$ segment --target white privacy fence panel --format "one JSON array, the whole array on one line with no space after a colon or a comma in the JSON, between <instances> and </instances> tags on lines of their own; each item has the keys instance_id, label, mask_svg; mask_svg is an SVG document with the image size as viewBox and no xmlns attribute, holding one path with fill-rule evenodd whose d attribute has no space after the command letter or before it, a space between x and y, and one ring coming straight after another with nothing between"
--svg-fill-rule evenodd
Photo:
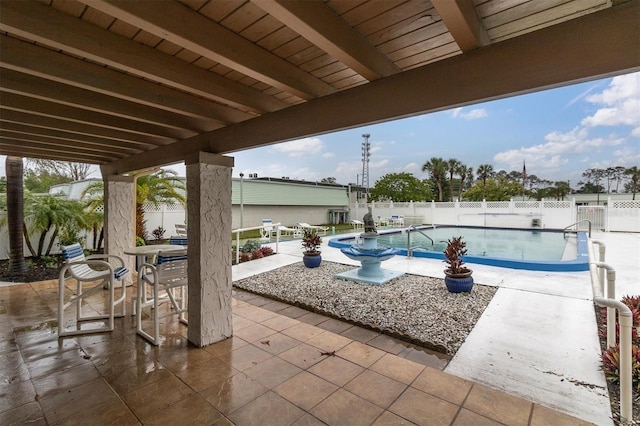
<instances>
[{"instance_id":1,"label":"white privacy fence panel","mask_svg":"<svg viewBox=\"0 0 640 426\"><path fill-rule=\"evenodd\" d=\"M640 200L613 201L609 198L604 206L576 206L573 200L557 201L553 200L531 201L479 202L445 202L441 203L429 202L352 204L350 208L349 219L361 219L371 205L373 217L388 217L399 215L405 216L405 225L418 224L431 224L526 228L531 228L535 219L539 220L539 228L562 229L579 221L583 214L591 214L595 217L584 217L593 221L593 228L616 232L640 232ZM302 221L317 224L328 223L328 208L304 206L245 206L242 214L239 205L234 205L232 211L234 228L240 227L241 214L245 227L261 225L263 218L270 218L274 221L289 225ZM145 206L146 229L150 233L160 225L166 230L165 238L175 234L175 224L185 224L186 212L183 206L179 204L171 205ZM0 230L0 259L8 258L9 244L6 224ZM93 232L88 230L81 233L85 240L85 247L93 248ZM39 234L31 237L32 244L37 249ZM53 255L59 253L59 246L56 242L52 251ZM25 245L25 256L31 255ZM0 222L6 213L0 212ZM45 243L49 242L51 235L47 235Z\"/></svg>"},{"instance_id":2,"label":"white privacy fence panel","mask_svg":"<svg viewBox=\"0 0 640 426\"><path fill-rule=\"evenodd\" d=\"M609 200L607 208L607 231L618 232L640 232L640 200L636 200L616 201L612 202Z\"/></svg>"}]
</instances>

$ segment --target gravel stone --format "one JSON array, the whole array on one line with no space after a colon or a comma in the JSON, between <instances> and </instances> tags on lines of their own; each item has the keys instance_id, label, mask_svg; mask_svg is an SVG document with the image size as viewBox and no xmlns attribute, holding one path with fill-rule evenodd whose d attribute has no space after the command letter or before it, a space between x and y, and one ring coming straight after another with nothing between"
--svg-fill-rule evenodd
<instances>
[{"instance_id":1,"label":"gravel stone","mask_svg":"<svg viewBox=\"0 0 640 426\"><path fill-rule=\"evenodd\" d=\"M406 274L390 281L382 286L366 284L335 278L336 274L355 268L352 266L323 261L319 268L306 268L301 262L234 282L235 287L308 309L313 311L374 329L453 356L466 338L495 294L498 288L475 284L471 293L452 294L447 290L443 279Z\"/></svg>"}]
</instances>

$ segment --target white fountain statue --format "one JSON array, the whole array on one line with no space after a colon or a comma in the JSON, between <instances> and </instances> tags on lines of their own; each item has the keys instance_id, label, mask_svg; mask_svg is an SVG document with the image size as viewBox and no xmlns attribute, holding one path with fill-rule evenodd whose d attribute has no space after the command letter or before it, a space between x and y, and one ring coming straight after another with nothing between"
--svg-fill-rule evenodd
<instances>
[{"instance_id":1,"label":"white fountain statue","mask_svg":"<svg viewBox=\"0 0 640 426\"><path fill-rule=\"evenodd\" d=\"M335 275L339 278L373 284L381 285L403 274L402 272L386 270L381 268L381 262L389 259L396 255L398 251L396 248L384 246L378 247L377 241L378 235L373 217L371 211L371 207L368 207L368 211L363 218L364 226L364 232L360 235L362 242L361 244L354 244L350 247L342 248L341 252L351 259L361 261L362 267Z\"/></svg>"}]
</instances>

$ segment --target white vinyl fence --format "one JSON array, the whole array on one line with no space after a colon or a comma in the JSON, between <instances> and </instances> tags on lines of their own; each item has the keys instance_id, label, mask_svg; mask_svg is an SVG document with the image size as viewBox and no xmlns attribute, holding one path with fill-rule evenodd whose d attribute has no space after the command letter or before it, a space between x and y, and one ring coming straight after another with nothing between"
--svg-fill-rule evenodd
<instances>
[{"instance_id":1,"label":"white vinyl fence","mask_svg":"<svg viewBox=\"0 0 640 426\"><path fill-rule=\"evenodd\" d=\"M558 201L550 200L535 201L467 202L385 203L353 204L350 209L350 219L360 219L367 213L367 209L370 205L374 217L388 218L395 215L404 216L406 226L416 224L429 224L515 228L526 228L537 227L549 229L562 229L583 219L591 219L593 229L615 232L640 232L640 200L613 201L609 198L605 206L576 206L573 200ZM244 220L244 227L261 225L261 218L269 218L288 225L299 221L303 221L316 224L327 223L327 209L311 209L305 206L287 208L286 212L276 206L251 206L251 215L247 214ZM185 224L186 213L182 205L161 205L158 209L148 204L145 208L146 227L149 233L160 226L166 230L164 238L175 235L175 224ZM6 225L0 231L0 259L8 258L9 243ZM85 247L93 247L93 232L84 230ZM239 213L234 205L233 228L240 228ZM39 235L33 235L31 239L33 246L37 249ZM58 244L54 244L53 255L60 252ZM25 244L25 257L30 255ZM50 236L46 236L45 247L48 243Z\"/></svg>"}]
</instances>

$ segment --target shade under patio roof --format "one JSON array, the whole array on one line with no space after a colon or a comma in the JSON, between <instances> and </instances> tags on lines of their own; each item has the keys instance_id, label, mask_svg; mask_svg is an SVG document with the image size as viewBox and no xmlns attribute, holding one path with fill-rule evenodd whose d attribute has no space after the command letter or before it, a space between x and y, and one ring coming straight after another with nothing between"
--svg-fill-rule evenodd
<instances>
[{"instance_id":1,"label":"shade under patio roof","mask_svg":"<svg viewBox=\"0 0 640 426\"><path fill-rule=\"evenodd\" d=\"M200 151L224 154L245 149L413 115L640 70L640 1L582 0L529 1L525 0L337 0L317 1L247 0L27 1L0 1L0 154L99 164L105 173L114 174L182 161Z\"/></svg>"}]
</instances>

